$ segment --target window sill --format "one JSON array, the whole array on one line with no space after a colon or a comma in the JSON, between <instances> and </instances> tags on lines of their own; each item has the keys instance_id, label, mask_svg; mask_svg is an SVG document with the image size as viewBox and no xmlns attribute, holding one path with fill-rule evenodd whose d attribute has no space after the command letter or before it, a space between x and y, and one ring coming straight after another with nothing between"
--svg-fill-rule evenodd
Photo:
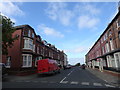
<instances>
[{"instance_id":1,"label":"window sill","mask_svg":"<svg viewBox=\"0 0 120 90\"><path fill-rule=\"evenodd\" d=\"M6 68L10 68L10 66L6 66Z\"/></svg>"},{"instance_id":2,"label":"window sill","mask_svg":"<svg viewBox=\"0 0 120 90\"><path fill-rule=\"evenodd\" d=\"M22 49L32 50L33 51L31 48L24 48Z\"/></svg>"},{"instance_id":3,"label":"window sill","mask_svg":"<svg viewBox=\"0 0 120 90\"><path fill-rule=\"evenodd\" d=\"M22 66L22 68L29 68L33 66L31 66Z\"/></svg>"}]
</instances>

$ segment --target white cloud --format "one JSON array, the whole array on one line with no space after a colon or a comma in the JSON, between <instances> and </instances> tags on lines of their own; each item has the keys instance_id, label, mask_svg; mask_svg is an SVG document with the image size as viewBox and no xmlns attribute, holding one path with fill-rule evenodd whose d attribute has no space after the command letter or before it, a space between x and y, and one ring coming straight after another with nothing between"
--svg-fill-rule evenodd
<instances>
[{"instance_id":1,"label":"white cloud","mask_svg":"<svg viewBox=\"0 0 120 90\"><path fill-rule=\"evenodd\" d=\"M79 14L83 14L96 15L100 14L101 10L100 12L100 8L99 10L94 4L84 3L80 4L82 3L78 4L76 4L74 8L74 12Z\"/></svg>"},{"instance_id":2,"label":"white cloud","mask_svg":"<svg viewBox=\"0 0 120 90\"><path fill-rule=\"evenodd\" d=\"M74 47L71 49L66 49L65 52L68 53L74 53L72 54L77 53L78 54L86 52L88 49L87 47Z\"/></svg>"},{"instance_id":3,"label":"white cloud","mask_svg":"<svg viewBox=\"0 0 120 90\"><path fill-rule=\"evenodd\" d=\"M95 28L98 23L99 23L99 19L97 18L93 18L89 16L85 15L87 16L83 15L85 16L80 16L78 19L78 27L81 28Z\"/></svg>"},{"instance_id":4,"label":"white cloud","mask_svg":"<svg viewBox=\"0 0 120 90\"><path fill-rule=\"evenodd\" d=\"M80 4L82 3L78 4L76 4L74 8L74 13L76 13L77 19L77 24L79 29L84 28L88 28L92 30L96 30L97 28L96 24L97 25L99 23L100 19L96 17L98 16L96 15L99 15L101 11L100 12L100 8L99 10L95 5L96 4L84 3Z\"/></svg>"},{"instance_id":5,"label":"white cloud","mask_svg":"<svg viewBox=\"0 0 120 90\"><path fill-rule=\"evenodd\" d=\"M66 26L70 25L71 20L74 15L73 15L72 11L68 10L61 10L59 14L59 19L62 24Z\"/></svg>"},{"instance_id":6,"label":"white cloud","mask_svg":"<svg viewBox=\"0 0 120 90\"><path fill-rule=\"evenodd\" d=\"M69 25L71 20L74 15L72 11L67 9L66 6L67 8L67 4L62 2L58 2L60 3L49 3L47 10L46 8L45 11L46 13L50 19L61 22L63 25L68 26Z\"/></svg>"},{"instance_id":7,"label":"white cloud","mask_svg":"<svg viewBox=\"0 0 120 90\"><path fill-rule=\"evenodd\" d=\"M13 17L14 16L22 16L26 14L18 7L18 2L17 4L13 4L15 3L8 1L10 2L0 2L0 10L1 14L11 19L12 22L16 23L17 21L18 20ZM21 4L20 2L19 5Z\"/></svg>"},{"instance_id":8,"label":"white cloud","mask_svg":"<svg viewBox=\"0 0 120 90\"><path fill-rule=\"evenodd\" d=\"M62 33L50 27L46 26L43 24L41 25L39 25L38 28L40 32L48 36L54 37L58 37L63 38L64 36Z\"/></svg>"},{"instance_id":9,"label":"white cloud","mask_svg":"<svg viewBox=\"0 0 120 90\"><path fill-rule=\"evenodd\" d=\"M5 15L9 16L18 15L16 16L20 15L18 16L23 15L24 15L24 12L16 5L11 2L1 2L0 5L0 9L1 13L3 13Z\"/></svg>"},{"instance_id":10,"label":"white cloud","mask_svg":"<svg viewBox=\"0 0 120 90\"><path fill-rule=\"evenodd\" d=\"M86 12L90 12L88 13L92 14L96 15L100 13L100 10L95 7L95 6L88 4L84 6L84 10L85 8Z\"/></svg>"},{"instance_id":11,"label":"white cloud","mask_svg":"<svg viewBox=\"0 0 120 90\"><path fill-rule=\"evenodd\" d=\"M11 21L15 23L17 22L17 20L13 18L11 18Z\"/></svg>"},{"instance_id":12,"label":"white cloud","mask_svg":"<svg viewBox=\"0 0 120 90\"><path fill-rule=\"evenodd\" d=\"M95 28L95 27L98 23L100 20L98 18L94 18L94 16L98 16L96 15L100 14L100 10L93 4L85 3L81 4L77 4L71 9L67 7L68 3L58 2L60 3L50 3L49 2L48 7L49 8L45 9L45 11L49 18L53 20L61 23L66 26L67 26L76 22L77 19L77 22L78 28L85 28L83 27L91 28Z\"/></svg>"}]
</instances>

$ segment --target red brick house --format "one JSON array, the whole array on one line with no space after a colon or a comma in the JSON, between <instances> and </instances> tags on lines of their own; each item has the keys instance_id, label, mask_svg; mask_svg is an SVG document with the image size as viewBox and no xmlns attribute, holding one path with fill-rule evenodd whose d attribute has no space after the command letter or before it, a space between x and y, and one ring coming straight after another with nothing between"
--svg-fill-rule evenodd
<instances>
[{"instance_id":1,"label":"red brick house","mask_svg":"<svg viewBox=\"0 0 120 90\"><path fill-rule=\"evenodd\" d=\"M86 56L86 62L87 66L95 68L93 67L99 67L100 70L103 70L103 68L106 69L120 71L120 9L117 14L114 18L109 24L105 30L95 43L86 55L85 58Z\"/></svg>"},{"instance_id":2,"label":"red brick house","mask_svg":"<svg viewBox=\"0 0 120 90\"><path fill-rule=\"evenodd\" d=\"M8 48L8 54L7 56L3 55L2 56L2 62L6 64L8 69L13 71L33 70L36 70L37 64L36 66L36 61L44 58L48 58L56 60L57 62L63 66L64 64L64 60L66 60L67 62L67 57L62 57L66 54L62 51L56 49L58 48L54 48L56 47L48 43L44 40L42 40L40 36L36 34L34 30L31 26L27 25L20 25L22 26L17 26L15 27L16 31L14 32L12 36L14 37L17 36L18 38L18 39L14 41L13 46L12 48Z\"/></svg>"}]
</instances>

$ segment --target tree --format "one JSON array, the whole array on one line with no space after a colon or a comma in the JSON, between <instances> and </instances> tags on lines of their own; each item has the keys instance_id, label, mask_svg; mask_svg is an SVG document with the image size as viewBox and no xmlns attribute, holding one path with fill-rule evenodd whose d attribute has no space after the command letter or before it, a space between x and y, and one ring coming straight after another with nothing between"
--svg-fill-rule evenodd
<instances>
[{"instance_id":1,"label":"tree","mask_svg":"<svg viewBox=\"0 0 120 90\"><path fill-rule=\"evenodd\" d=\"M74 66L80 66L80 63L78 63Z\"/></svg>"},{"instance_id":2,"label":"tree","mask_svg":"<svg viewBox=\"0 0 120 90\"><path fill-rule=\"evenodd\" d=\"M14 24L10 19L11 18L8 18L5 16L0 15L0 20L2 21L2 25L1 23L0 28L2 28L2 55L7 55L8 53L8 46L10 49L13 45L14 40L18 39L16 38L18 37L12 37L12 33L15 31Z\"/></svg>"}]
</instances>

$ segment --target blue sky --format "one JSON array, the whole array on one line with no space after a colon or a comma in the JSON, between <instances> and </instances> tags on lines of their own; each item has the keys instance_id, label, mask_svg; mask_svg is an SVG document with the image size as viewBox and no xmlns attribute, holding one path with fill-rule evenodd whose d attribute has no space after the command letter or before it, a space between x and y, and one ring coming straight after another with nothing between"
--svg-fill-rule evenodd
<instances>
[{"instance_id":1,"label":"blue sky","mask_svg":"<svg viewBox=\"0 0 120 90\"><path fill-rule=\"evenodd\" d=\"M10 17L15 23L15 25L20 25L29 24L30 26L34 28L35 32L41 36L43 40L48 40L46 41L54 45L59 49L64 51L67 54L69 63L71 64L75 64L79 62L82 63L84 63L85 57L85 55L91 47L99 37L103 31L104 31L108 24L116 14L117 12L117 3L115 2L67 2L19 2L1 2L0 5L1 6L0 9L1 12L8 17Z\"/></svg>"}]
</instances>

